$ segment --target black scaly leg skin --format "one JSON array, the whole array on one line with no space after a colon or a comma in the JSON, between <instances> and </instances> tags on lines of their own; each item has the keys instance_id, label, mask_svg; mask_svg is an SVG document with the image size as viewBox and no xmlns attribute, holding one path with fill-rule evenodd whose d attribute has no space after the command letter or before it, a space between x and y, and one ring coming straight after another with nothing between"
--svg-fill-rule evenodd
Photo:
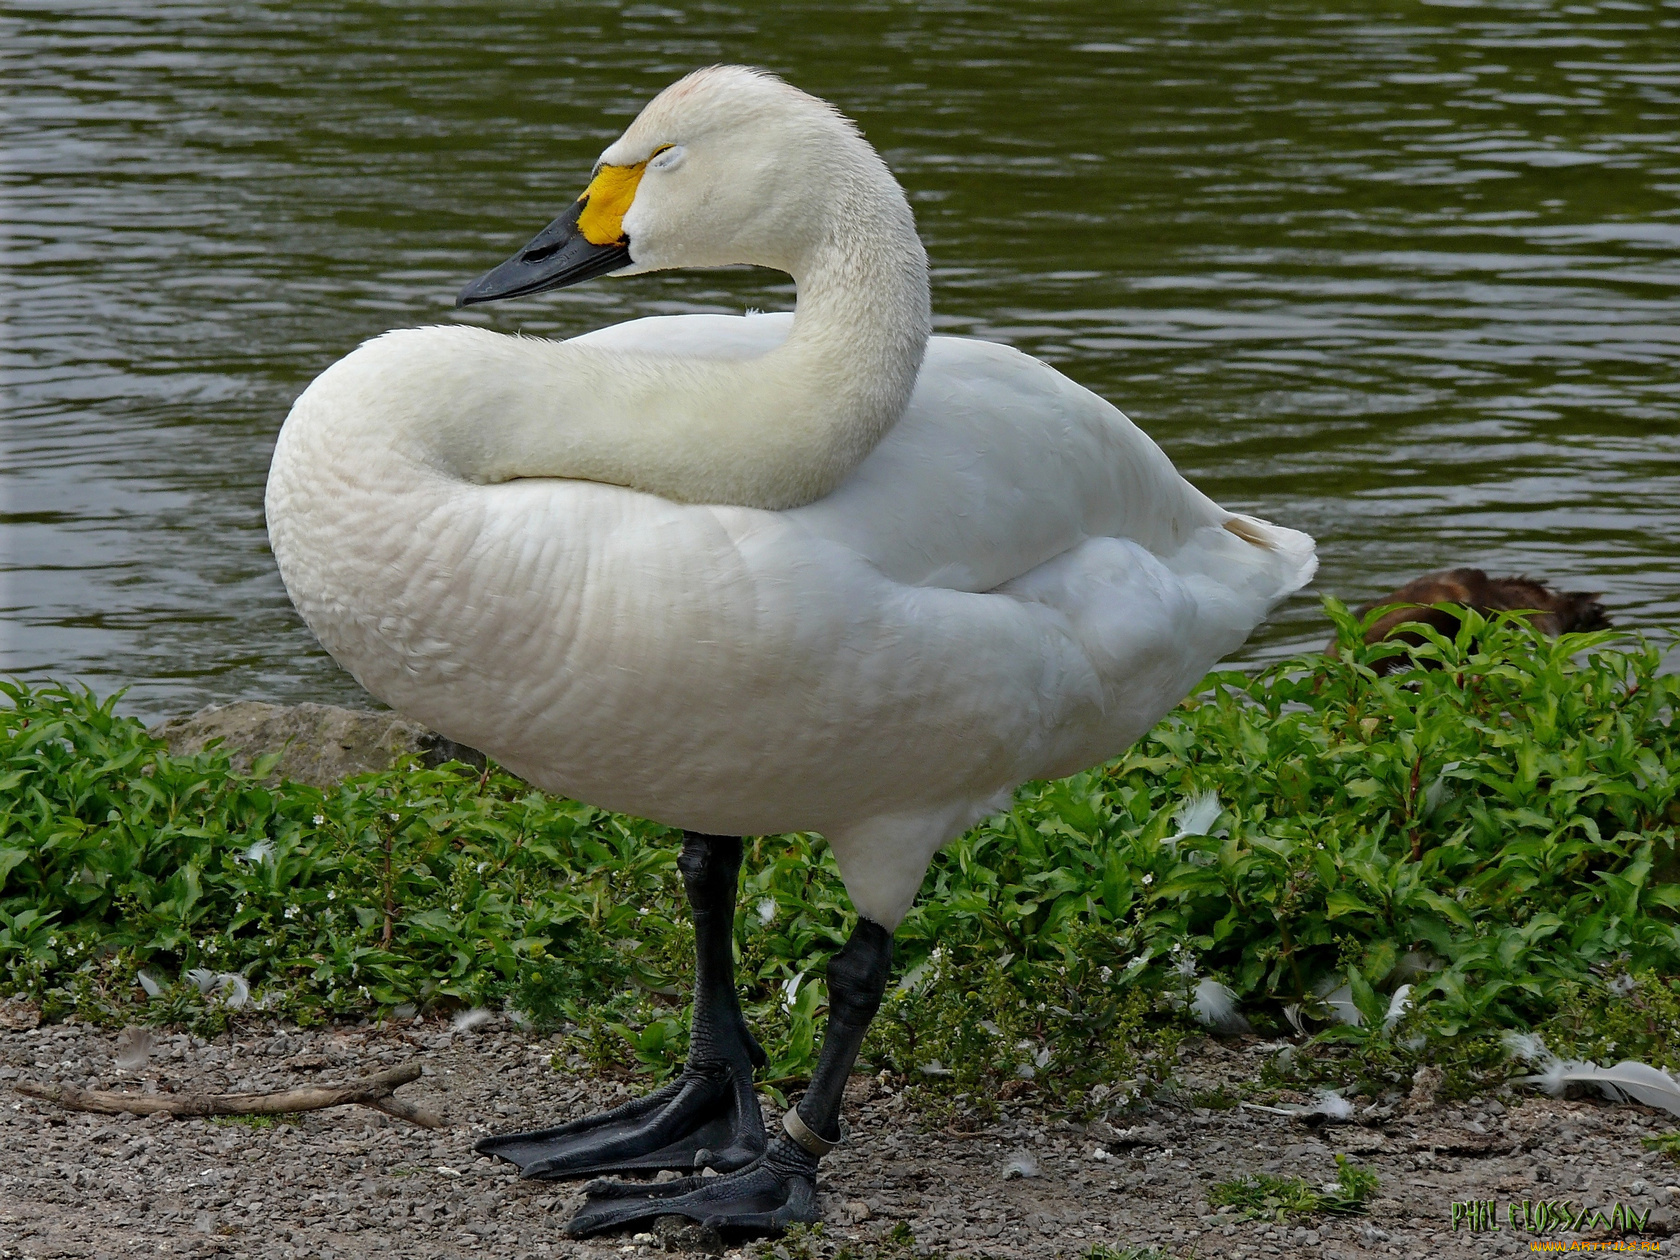
<instances>
[{"instance_id":1,"label":"black scaly leg skin","mask_svg":"<svg viewBox=\"0 0 1680 1260\"><path fill-rule=\"evenodd\" d=\"M693 914L696 938L696 982L690 1049L682 1075L653 1093L602 1114L546 1130L486 1138L473 1149L518 1164L521 1178L576 1178L610 1172L716 1169L722 1173L743 1167L765 1153L767 1137L753 1084L753 1071L767 1062L763 1051L746 1027L735 989L732 947L735 900L743 847L739 838L686 834L678 864Z\"/></svg>"},{"instance_id":2,"label":"black scaly leg skin","mask_svg":"<svg viewBox=\"0 0 1680 1260\"><path fill-rule=\"evenodd\" d=\"M788 1135L775 1137L762 1157L740 1171L710 1178L695 1176L653 1185L595 1181L586 1187L587 1201L566 1228L573 1237L583 1237L669 1215L684 1216L720 1230L745 1233L778 1233L789 1224L817 1220L816 1175L820 1156ZM845 1083L887 985L892 955L892 934L876 922L861 920L846 946L830 960L828 970L830 1015L819 1057L808 1091L797 1106L799 1119L822 1146L840 1139L839 1115Z\"/></svg>"}]
</instances>

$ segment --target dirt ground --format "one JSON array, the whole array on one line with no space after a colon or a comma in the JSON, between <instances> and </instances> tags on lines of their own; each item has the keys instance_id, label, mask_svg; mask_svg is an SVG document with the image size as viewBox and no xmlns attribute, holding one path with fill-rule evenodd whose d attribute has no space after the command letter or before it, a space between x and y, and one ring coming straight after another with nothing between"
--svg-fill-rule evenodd
<instances>
[{"instance_id":1,"label":"dirt ground","mask_svg":"<svg viewBox=\"0 0 1680 1260\"><path fill-rule=\"evenodd\" d=\"M0 1258L239 1257L624 1257L719 1246L649 1231L578 1243L562 1232L581 1195L573 1183L519 1182L506 1167L471 1153L478 1136L575 1118L628 1095L628 1087L554 1070L551 1044L499 1022L460 1032L446 1022L308 1030L249 1027L213 1042L162 1034L145 1066L124 1073L115 1068L116 1033L76 1023L36 1027L33 1010L15 1001L0 1011ZM1680 1167L1640 1147L1639 1137L1675 1128L1674 1118L1630 1105L1511 1097L1412 1109L1404 1103L1383 1122L1316 1127L1251 1107L1211 1110L1156 1103L1121 1130L1066 1123L1026 1104L1006 1104L998 1123L975 1135L950 1133L870 1078L853 1078L852 1142L825 1161L821 1188L828 1244L856 1250L903 1220L923 1250L956 1256L1081 1257L1093 1247L1157 1246L1169 1256L1489 1256L1529 1250L1539 1236L1508 1224L1508 1204L1526 1199L1652 1212L1644 1238L1663 1249L1680 1196ZM412 1060L426 1073L398 1096L446 1113L452 1125L435 1132L356 1106L304 1113L293 1123L145 1119L73 1113L11 1092L17 1080L112 1088L247 1091L342 1080ZM1332 1180L1335 1152L1350 1154L1382 1178L1365 1215L1269 1225L1210 1210L1205 1195L1213 1183L1251 1171ZM1191 1091L1255 1080L1267 1050L1259 1043L1205 1041L1182 1056L1177 1077ZM1495 1200L1501 1232L1452 1230L1453 1200ZM1553 1239L1613 1238L1603 1227ZM724 1253L755 1258L758 1244Z\"/></svg>"}]
</instances>

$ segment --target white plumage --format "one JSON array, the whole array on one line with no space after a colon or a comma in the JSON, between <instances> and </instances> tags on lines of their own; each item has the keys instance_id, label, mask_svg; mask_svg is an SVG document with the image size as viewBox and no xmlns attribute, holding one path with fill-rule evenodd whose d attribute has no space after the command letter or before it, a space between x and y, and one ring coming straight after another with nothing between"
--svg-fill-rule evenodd
<instances>
[{"instance_id":1,"label":"white plumage","mask_svg":"<svg viewBox=\"0 0 1680 1260\"><path fill-rule=\"evenodd\" d=\"M812 829L831 841L857 910L891 929L905 914L933 852L1034 778L1064 775L1118 754L1164 714L1281 599L1311 579L1316 559L1307 536L1224 511L1182 479L1158 447L1110 404L1035 359L1000 345L928 335L926 267L902 193L873 152L834 111L772 78L726 67L690 76L653 103L602 160L647 163L651 135L682 134L671 171L649 165L623 222L636 268L745 262L780 267L800 282L796 315L668 317L635 321L560 344L449 326L386 334L327 370L298 398L277 443L266 502L272 546L293 601L326 648L375 696L453 739L482 749L542 788L702 833L740 836Z\"/></svg>"}]
</instances>

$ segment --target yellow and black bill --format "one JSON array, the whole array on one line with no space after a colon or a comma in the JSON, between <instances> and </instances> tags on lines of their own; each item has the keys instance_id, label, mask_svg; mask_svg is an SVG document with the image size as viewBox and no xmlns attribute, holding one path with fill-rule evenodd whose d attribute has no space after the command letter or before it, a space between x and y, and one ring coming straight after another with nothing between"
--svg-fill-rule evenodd
<instances>
[{"instance_id":1,"label":"yellow and black bill","mask_svg":"<svg viewBox=\"0 0 1680 1260\"><path fill-rule=\"evenodd\" d=\"M457 298L457 307L548 291L616 271L631 264L630 244L622 225L647 164L646 160L630 166L601 165L587 188L569 210L551 223L516 255L466 287Z\"/></svg>"}]
</instances>

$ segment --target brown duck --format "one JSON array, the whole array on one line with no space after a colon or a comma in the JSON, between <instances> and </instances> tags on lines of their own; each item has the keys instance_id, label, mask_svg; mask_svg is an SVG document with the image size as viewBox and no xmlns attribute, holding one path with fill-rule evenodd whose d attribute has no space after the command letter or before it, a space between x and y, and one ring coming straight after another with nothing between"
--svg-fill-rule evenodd
<instances>
[{"instance_id":1,"label":"brown duck","mask_svg":"<svg viewBox=\"0 0 1680 1260\"><path fill-rule=\"evenodd\" d=\"M1612 624L1596 592L1556 592L1540 582L1525 577L1491 578L1481 569L1460 568L1423 575L1385 596L1362 605L1355 611L1362 617L1377 607L1404 604L1376 620L1365 634L1367 644L1390 638L1418 646L1427 640L1415 629L1402 628L1412 623L1423 623L1449 639L1458 632L1462 620L1451 611L1430 606L1441 603L1462 605L1485 616L1506 611L1530 612L1529 625L1548 635L1603 629ZM1374 664L1377 674L1385 675L1410 664L1407 656L1394 656Z\"/></svg>"}]
</instances>

